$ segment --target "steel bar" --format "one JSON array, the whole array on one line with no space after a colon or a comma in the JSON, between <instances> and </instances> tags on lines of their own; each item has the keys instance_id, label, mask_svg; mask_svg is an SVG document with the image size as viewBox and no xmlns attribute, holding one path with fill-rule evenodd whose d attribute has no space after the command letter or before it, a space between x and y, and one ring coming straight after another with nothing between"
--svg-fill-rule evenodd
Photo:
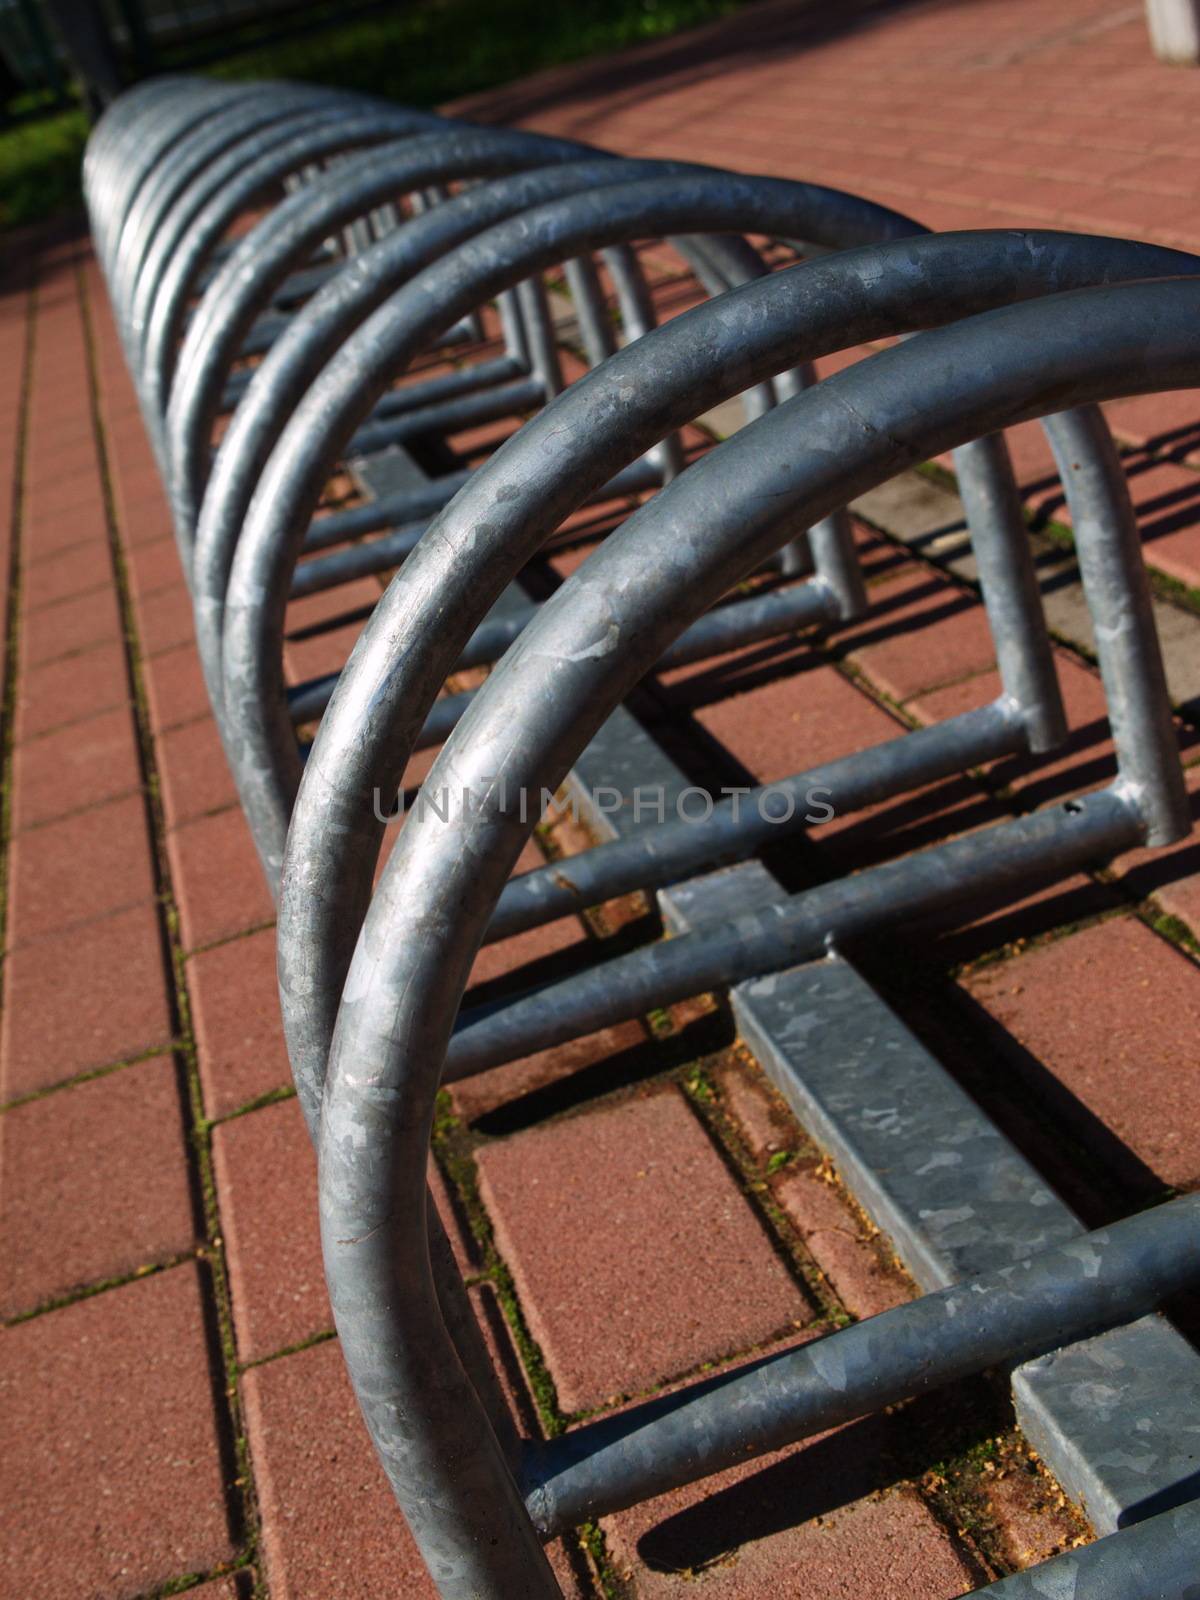
<instances>
[{"instance_id":1,"label":"steel bar","mask_svg":"<svg viewBox=\"0 0 1200 1600\"><path fill-rule=\"evenodd\" d=\"M537 410L548 399L544 378L530 375L506 384L487 386L477 393L457 397L391 417L379 418L373 415L347 442L346 451L348 457L373 455L394 444L431 434L445 435Z\"/></svg>"},{"instance_id":2,"label":"steel bar","mask_svg":"<svg viewBox=\"0 0 1200 1600\"><path fill-rule=\"evenodd\" d=\"M446 1054L443 1081L457 1080L709 991L786 968L904 920L918 920L976 896L988 897L1004 890L1014 900L1030 882L1057 881L1088 865L1101 862L1144 840L1145 824L1132 800L1118 791L1108 791L974 833L817 887L732 922L656 943L489 1008L461 1013ZM412 815L418 821L448 804L434 770Z\"/></svg>"},{"instance_id":3,"label":"steel bar","mask_svg":"<svg viewBox=\"0 0 1200 1600\"><path fill-rule=\"evenodd\" d=\"M837 621L842 614L836 594L820 579L812 583L791 585L760 596L732 600L695 622L665 653L660 665L665 668L687 664L741 646ZM537 613L538 607L532 604L481 624L467 642L455 666L456 672L491 663L500 657ZM320 715L331 697L338 675L333 674L287 691L289 708L294 723L302 724ZM460 696L442 697L433 707L416 745L419 749L441 742L472 700L472 691ZM449 722L443 709L452 699L457 707Z\"/></svg>"},{"instance_id":4,"label":"steel bar","mask_svg":"<svg viewBox=\"0 0 1200 1600\"><path fill-rule=\"evenodd\" d=\"M1057 682L1050 642L1041 609L1038 585L1026 540L1015 541L999 536L971 541L1002 681L1024 711L1029 750L1035 754L1054 749L1066 735L1066 717ZM985 526L1005 529L1022 526L1024 516L1011 462L999 436L992 434L969 445L976 470L959 480L968 524L972 530ZM1103 438L1111 442L1106 425L1097 417L1093 443L1099 450ZM1104 486L1113 488L1112 504L1128 503L1120 485L1108 479ZM1092 499L1099 521L1109 503ZM1069 498L1074 512L1081 510L1077 493ZM1049 433L1053 449L1058 430Z\"/></svg>"},{"instance_id":5,"label":"steel bar","mask_svg":"<svg viewBox=\"0 0 1200 1600\"><path fill-rule=\"evenodd\" d=\"M1098 655L1122 780L1136 796L1148 823L1147 842L1153 846L1167 843L1190 832L1190 812L1174 734L1162 658L1157 643L1148 587L1145 582L1139 531L1115 445L1105 425L1094 412L1069 412L1055 418L1049 437L1059 470L1074 509L1075 538L1084 593L1099 628Z\"/></svg>"},{"instance_id":6,"label":"steel bar","mask_svg":"<svg viewBox=\"0 0 1200 1600\"><path fill-rule=\"evenodd\" d=\"M302 543L302 553L317 552L379 530L389 530L398 536L405 532L405 520L409 517L430 517L449 503L474 473L468 468L431 479L427 489L378 499L346 510L320 516L310 524ZM642 458L638 458L589 492L584 503L594 503L626 497L660 485L660 473ZM415 545L415 538L392 546L393 551L407 555ZM292 587L291 594L304 592L303 587Z\"/></svg>"},{"instance_id":7,"label":"steel bar","mask_svg":"<svg viewBox=\"0 0 1200 1600\"><path fill-rule=\"evenodd\" d=\"M1200 1280L1200 1195L1170 1202L996 1271L968 1279L816 1340L568 1431L552 1441L528 1446L523 1472L531 1518L544 1538L993 1366L1010 1364L1132 1321Z\"/></svg>"},{"instance_id":8,"label":"steel bar","mask_svg":"<svg viewBox=\"0 0 1200 1600\"><path fill-rule=\"evenodd\" d=\"M508 879L484 937L489 943L639 889L649 891L746 858L762 848L807 829L811 796L841 817L924 785L1027 748L1024 720L1013 703L1003 697L995 703L765 785L747 788L714 803L710 812L686 820L674 816L655 828L604 844L571 858Z\"/></svg>"}]
</instances>

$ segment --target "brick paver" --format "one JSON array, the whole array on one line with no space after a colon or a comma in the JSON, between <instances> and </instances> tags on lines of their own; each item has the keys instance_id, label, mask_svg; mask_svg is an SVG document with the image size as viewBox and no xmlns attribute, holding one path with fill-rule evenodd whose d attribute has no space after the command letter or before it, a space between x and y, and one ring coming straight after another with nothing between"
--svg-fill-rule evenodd
<instances>
[{"instance_id":1,"label":"brick paver","mask_svg":"<svg viewBox=\"0 0 1200 1600\"><path fill-rule=\"evenodd\" d=\"M814 1256L839 1299L859 1317L873 1316L910 1298L909 1290L897 1273L890 1272L872 1248L868 1231L832 1187L813 1173L802 1172L787 1176L776 1188L777 1199L796 1227L807 1249Z\"/></svg>"},{"instance_id":2,"label":"brick paver","mask_svg":"<svg viewBox=\"0 0 1200 1600\"><path fill-rule=\"evenodd\" d=\"M243 1361L257 1360L330 1329L332 1321L322 1269L317 1217L315 1159L298 1103L293 1099L220 1124L214 1135L214 1163L229 1252L235 1323L239 1354Z\"/></svg>"},{"instance_id":3,"label":"brick paver","mask_svg":"<svg viewBox=\"0 0 1200 1600\"><path fill-rule=\"evenodd\" d=\"M196 1214L187 1165L179 1083L170 1057L158 1057L15 1108L0 1119L0 1314L12 1315L100 1280L122 1276L186 1252L196 1241Z\"/></svg>"},{"instance_id":4,"label":"brick paver","mask_svg":"<svg viewBox=\"0 0 1200 1600\"><path fill-rule=\"evenodd\" d=\"M212 1117L224 1116L263 1095L290 1085L290 1074L279 1011L273 927L195 954L188 962L187 971L206 1112Z\"/></svg>"},{"instance_id":5,"label":"brick paver","mask_svg":"<svg viewBox=\"0 0 1200 1600\"><path fill-rule=\"evenodd\" d=\"M434 1600L435 1592L407 1528L377 1467L336 1343L330 1341L250 1369L243 1382L246 1418L264 1517L264 1558L272 1596L291 1600L313 1600L335 1595L341 1600L388 1600L399 1592L408 1600ZM561 1540L547 1548L566 1600L592 1600L596 1591L578 1576L582 1558L568 1554Z\"/></svg>"},{"instance_id":6,"label":"brick paver","mask_svg":"<svg viewBox=\"0 0 1200 1600\"><path fill-rule=\"evenodd\" d=\"M208 1570L234 1553L226 1516L224 1472L214 1419L212 1378L196 1267L183 1266L82 1301L7 1330L0 1345L0 1384L8 1426L20 1447L5 1449L0 1460L6 1527L0 1562L9 1591L32 1600L60 1600L66 1595L136 1596L183 1573Z\"/></svg>"},{"instance_id":7,"label":"brick paver","mask_svg":"<svg viewBox=\"0 0 1200 1600\"><path fill-rule=\"evenodd\" d=\"M155 909L146 903L19 946L10 952L6 966L6 999L0 1036L3 1040L1 1079L4 1100L45 1088L90 1069L106 1066L171 1042L172 1023L163 971L163 951Z\"/></svg>"},{"instance_id":8,"label":"brick paver","mask_svg":"<svg viewBox=\"0 0 1200 1600\"><path fill-rule=\"evenodd\" d=\"M10 845L9 937L14 945L47 934L59 932L150 899L155 890L142 796L134 795L106 803L15 836Z\"/></svg>"},{"instance_id":9,"label":"brick paver","mask_svg":"<svg viewBox=\"0 0 1200 1600\"><path fill-rule=\"evenodd\" d=\"M30 668L76 654L94 645L114 641L120 634L120 624L114 595L109 587L90 594L81 595L35 610L26 616L22 633L22 666Z\"/></svg>"},{"instance_id":10,"label":"brick paver","mask_svg":"<svg viewBox=\"0 0 1200 1600\"><path fill-rule=\"evenodd\" d=\"M128 703L129 687L123 646L116 642L106 642L77 656L50 663L22 674L17 689L15 713L15 736L18 743L91 718L97 714Z\"/></svg>"},{"instance_id":11,"label":"brick paver","mask_svg":"<svg viewBox=\"0 0 1200 1600\"><path fill-rule=\"evenodd\" d=\"M290 1099L229 1120L216 1128L213 1140L214 1167L229 1254L234 1323L240 1358L245 1362L259 1361L332 1330L332 1317L324 1282L318 1226L315 1158L297 1101ZM431 1161L429 1177L442 1222L464 1276L475 1276L483 1267L480 1251L442 1174Z\"/></svg>"},{"instance_id":12,"label":"brick paver","mask_svg":"<svg viewBox=\"0 0 1200 1600\"><path fill-rule=\"evenodd\" d=\"M754 685L754 668L759 652L753 649L740 653L741 671L737 670L739 658L723 658L724 672L705 664L685 669L687 676L671 674L671 703L681 711L691 709L694 718L746 771L753 781L764 784L899 735L903 729L884 709L867 698L831 665L812 662L800 670ZM739 684L749 677L749 684L739 693ZM769 672L769 656L762 675Z\"/></svg>"},{"instance_id":13,"label":"brick paver","mask_svg":"<svg viewBox=\"0 0 1200 1600\"><path fill-rule=\"evenodd\" d=\"M1131 1150L1162 1183L1186 1187L1200 1177L1200 1075L1196 1070L1195 1042L1200 1018L1200 969L1139 922L1127 917L1107 922L1035 949L1012 962L985 968L967 980L967 991L1001 1024L1015 1042L1049 1068L1056 1085L1077 1098L1091 1118Z\"/></svg>"},{"instance_id":14,"label":"brick paver","mask_svg":"<svg viewBox=\"0 0 1200 1600\"><path fill-rule=\"evenodd\" d=\"M923 568L916 568L872 589L870 613L838 638L852 660L887 696L900 703L967 674L980 671L994 663L995 654L982 606L960 589Z\"/></svg>"},{"instance_id":15,"label":"brick paver","mask_svg":"<svg viewBox=\"0 0 1200 1600\"><path fill-rule=\"evenodd\" d=\"M209 715L209 706L201 668L193 645L189 643L149 658L144 665L144 675L151 726L156 733Z\"/></svg>"},{"instance_id":16,"label":"brick paver","mask_svg":"<svg viewBox=\"0 0 1200 1600\"><path fill-rule=\"evenodd\" d=\"M1055 664L1070 734L1060 750L1038 757L1013 756L992 765L992 780L1020 795L1024 805L1040 806L1110 782L1115 775L1115 758L1111 741L1105 696L1098 672L1058 650ZM998 673L985 672L950 687L924 694L909 707L922 722L936 722L996 699L1002 691Z\"/></svg>"},{"instance_id":17,"label":"brick paver","mask_svg":"<svg viewBox=\"0 0 1200 1600\"><path fill-rule=\"evenodd\" d=\"M275 909L260 868L248 827L239 808L231 808L184 824L169 833L168 842L172 871L179 888L182 937L185 949L196 949L236 935L271 921Z\"/></svg>"},{"instance_id":18,"label":"brick paver","mask_svg":"<svg viewBox=\"0 0 1200 1600\"><path fill-rule=\"evenodd\" d=\"M372 1600L399 1593L417 1600L434 1600L435 1591L370 1448L337 1345L327 1343L250 1370L242 1384L252 1452L263 1510L265 1567L275 1600L315 1600L316 1595L336 1595L342 1600Z\"/></svg>"},{"instance_id":19,"label":"brick paver","mask_svg":"<svg viewBox=\"0 0 1200 1600\"><path fill-rule=\"evenodd\" d=\"M709 1478L702 1484L655 1499L603 1520L618 1574L636 1577L638 1600L680 1600L694 1594L720 1596L725 1600L760 1600L790 1592L834 1597L838 1600L944 1600L971 1592L975 1577L926 1506L908 1490L887 1493L880 1469L884 1430L870 1418L793 1449Z\"/></svg>"},{"instance_id":20,"label":"brick paver","mask_svg":"<svg viewBox=\"0 0 1200 1600\"><path fill-rule=\"evenodd\" d=\"M622 1393L635 1393L708 1361L757 1345L811 1319L811 1309L771 1246L698 1122L676 1093L668 1091L529 1131L483 1149L478 1156L482 1194L495 1220L498 1247L512 1269L530 1325L546 1355L563 1409L574 1412Z\"/></svg>"},{"instance_id":21,"label":"brick paver","mask_svg":"<svg viewBox=\"0 0 1200 1600\"><path fill-rule=\"evenodd\" d=\"M169 829L236 803L237 791L211 718L205 718L159 734L157 748L164 816Z\"/></svg>"},{"instance_id":22,"label":"brick paver","mask_svg":"<svg viewBox=\"0 0 1200 1600\"><path fill-rule=\"evenodd\" d=\"M16 751L12 817L14 829L25 829L139 789L141 780L134 730L128 707L121 706L26 743Z\"/></svg>"}]
</instances>

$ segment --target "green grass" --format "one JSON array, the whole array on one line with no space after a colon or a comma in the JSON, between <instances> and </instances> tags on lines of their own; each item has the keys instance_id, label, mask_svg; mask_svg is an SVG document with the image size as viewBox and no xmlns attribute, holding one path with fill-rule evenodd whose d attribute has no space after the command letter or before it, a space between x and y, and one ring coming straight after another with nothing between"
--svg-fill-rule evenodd
<instances>
[{"instance_id":1,"label":"green grass","mask_svg":"<svg viewBox=\"0 0 1200 1600\"><path fill-rule=\"evenodd\" d=\"M80 163L87 133L87 121L81 110L70 110L0 132L0 227L16 226L53 214L78 199Z\"/></svg>"},{"instance_id":2,"label":"green grass","mask_svg":"<svg viewBox=\"0 0 1200 1600\"><path fill-rule=\"evenodd\" d=\"M563 0L558 6L535 0L425 0L282 42L249 48L211 68L214 74L228 79L285 78L353 88L416 106L432 107L551 66L662 37L735 11L745 0ZM0 132L0 227L24 224L52 214L78 198L80 162L87 131L83 113L71 110Z\"/></svg>"}]
</instances>

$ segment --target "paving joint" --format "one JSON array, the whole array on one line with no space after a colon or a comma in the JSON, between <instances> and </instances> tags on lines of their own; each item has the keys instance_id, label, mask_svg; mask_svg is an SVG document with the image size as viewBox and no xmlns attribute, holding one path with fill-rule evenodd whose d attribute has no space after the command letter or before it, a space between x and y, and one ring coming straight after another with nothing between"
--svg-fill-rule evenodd
<instances>
[{"instance_id":1,"label":"paving joint","mask_svg":"<svg viewBox=\"0 0 1200 1600\"><path fill-rule=\"evenodd\" d=\"M264 921L251 924L232 933L190 946L182 951L182 959L185 964L193 958L241 941L255 934L264 932L275 927L275 921L273 917ZM187 828L191 822L202 820L189 818L187 822L181 824L174 832Z\"/></svg>"},{"instance_id":2,"label":"paving joint","mask_svg":"<svg viewBox=\"0 0 1200 1600\"><path fill-rule=\"evenodd\" d=\"M729 1114L718 1104L716 1088L708 1081L703 1061L674 1075L693 1111L703 1125L716 1152L736 1182L776 1252L801 1287L814 1314L814 1325L836 1328L855 1320L828 1280L819 1263L805 1245L798 1230L776 1200L767 1178L755 1170L741 1141L732 1131Z\"/></svg>"},{"instance_id":3,"label":"paving joint","mask_svg":"<svg viewBox=\"0 0 1200 1600\"><path fill-rule=\"evenodd\" d=\"M46 1315L109 1292L197 1261L204 1261L205 1257L202 1248L176 1254L159 1261L150 1263L123 1274L116 1274L82 1285L71 1291L47 1298L37 1304L4 1319L0 1326L13 1328Z\"/></svg>"},{"instance_id":4,"label":"paving joint","mask_svg":"<svg viewBox=\"0 0 1200 1600\"><path fill-rule=\"evenodd\" d=\"M10 942L8 924L10 891L16 696L20 669L20 606L24 520L25 476L36 342L37 280L29 283L25 299L24 345L16 431L10 517L5 651L3 656L2 733L0 737L0 939L5 947L0 953L0 1008L6 1003L6 961Z\"/></svg>"},{"instance_id":5,"label":"paving joint","mask_svg":"<svg viewBox=\"0 0 1200 1600\"><path fill-rule=\"evenodd\" d=\"M187 1167L198 1226L207 1247L200 1259L203 1313L208 1347L218 1448L222 1457L222 1484L231 1541L241 1554L240 1566L256 1560L260 1542L258 1499L238 1387L235 1335L218 1197L197 1061L175 895L167 849L153 734L142 671L139 638L112 483L97 351L87 286L82 269L76 268L76 289L82 318L91 415L110 552L121 621L139 761L144 781L144 801L168 1003L177 1044L174 1055L189 1156Z\"/></svg>"},{"instance_id":6,"label":"paving joint","mask_svg":"<svg viewBox=\"0 0 1200 1600\"><path fill-rule=\"evenodd\" d=\"M111 1076L119 1072L172 1052L176 1046L172 1045L154 1045L136 1054L86 1070L58 1082L46 1085L0 1104L0 1116L86 1083Z\"/></svg>"}]
</instances>

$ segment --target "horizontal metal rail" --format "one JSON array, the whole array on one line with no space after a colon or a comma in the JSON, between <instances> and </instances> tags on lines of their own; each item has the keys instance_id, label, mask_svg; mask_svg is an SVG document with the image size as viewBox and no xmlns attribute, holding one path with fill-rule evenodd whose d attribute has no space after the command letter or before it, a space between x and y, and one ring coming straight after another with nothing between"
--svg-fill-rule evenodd
<instances>
[{"instance_id":1,"label":"horizontal metal rail","mask_svg":"<svg viewBox=\"0 0 1200 1600\"><path fill-rule=\"evenodd\" d=\"M545 1538L990 1367L1028 1358L1133 1320L1200 1280L1200 1257L1194 1245L1200 1226L1200 1195L1173 1201L1019 1263L927 1295L796 1349L787 1350L570 1430L558 1438L529 1446L522 1462L523 1487L532 1520Z\"/></svg>"},{"instance_id":2,"label":"horizontal metal rail","mask_svg":"<svg viewBox=\"0 0 1200 1600\"><path fill-rule=\"evenodd\" d=\"M659 667L668 668L695 662L730 649L836 621L845 617L838 596L820 575L812 582L795 584L764 595L733 600L696 621L664 654ZM481 624L471 636L454 666L455 672L493 663L504 653L539 610L532 603ZM441 743L474 698L471 692L457 696L444 696L435 703L414 747L418 749ZM337 673L288 691L289 710L296 724L315 719L324 710L337 683Z\"/></svg>"}]
</instances>

